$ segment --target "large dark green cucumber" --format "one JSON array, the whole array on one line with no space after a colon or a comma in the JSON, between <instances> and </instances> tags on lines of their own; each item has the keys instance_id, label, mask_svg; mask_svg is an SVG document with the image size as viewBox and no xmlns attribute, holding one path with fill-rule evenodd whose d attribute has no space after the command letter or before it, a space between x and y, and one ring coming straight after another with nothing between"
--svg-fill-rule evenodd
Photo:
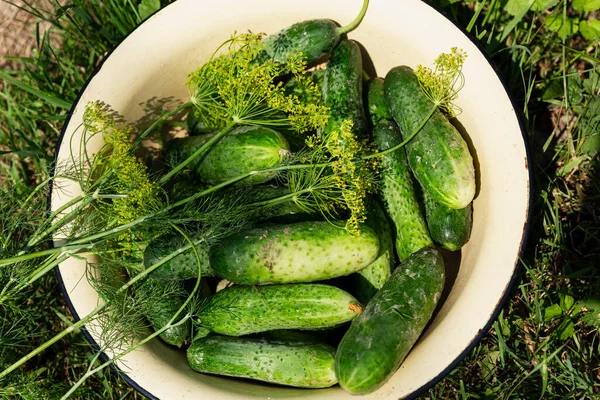
<instances>
[{"instance_id":1,"label":"large dark green cucumber","mask_svg":"<svg viewBox=\"0 0 600 400\"><path fill-rule=\"evenodd\" d=\"M349 32L358 26L366 13L369 1L363 0L363 5L357 17L350 23L343 27L338 27L337 23L328 19L319 19L303 21L295 24L279 32L264 39L265 47L263 54L259 55L258 60L270 59L281 64L285 64L290 56L301 54L309 65L328 55L341 39L342 35Z\"/></svg>"},{"instance_id":2,"label":"large dark green cucumber","mask_svg":"<svg viewBox=\"0 0 600 400\"><path fill-rule=\"evenodd\" d=\"M351 274L366 267L375 260L379 252L379 240L375 232L367 226L361 226L359 235L352 235L345 230L343 224L323 221L308 221L289 224L270 224L240 232L224 240L211 254L211 265L216 274L234 283L251 285L258 284L305 282L318 281Z\"/></svg>"},{"instance_id":3,"label":"large dark green cucumber","mask_svg":"<svg viewBox=\"0 0 600 400\"><path fill-rule=\"evenodd\" d=\"M334 370L335 349L323 343L288 341L272 341L261 339L212 336L195 341L187 351L187 358L192 369L199 372L253 379L283 385L307 388L322 388L329 387L337 383Z\"/></svg>"},{"instance_id":4,"label":"large dark green cucumber","mask_svg":"<svg viewBox=\"0 0 600 400\"><path fill-rule=\"evenodd\" d=\"M171 283L147 279L136 290L136 300L140 305L142 312L153 328L156 330L162 329L182 306L184 302L180 296L172 294L171 290L167 289L165 285L171 285ZM188 340L191 332L191 321L188 320L182 324L169 328L162 332L159 336L162 340L171 345L179 347L183 346ZM163 294L171 292L167 297ZM179 317L183 317L183 312Z\"/></svg>"},{"instance_id":5,"label":"large dark green cucumber","mask_svg":"<svg viewBox=\"0 0 600 400\"><path fill-rule=\"evenodd\" d=\"M198 158L191 163L191 167L202 181L211 184L218 184L253 171L257 171L274 167L280 164L289 154L289 146L285 138L278 132L268 128L253 126L242 126L234 129L211 147L203 156ZM199 136L175 139L171 141L167 151L167 159L170 164L174 165L190 156L211 138L215 134L208 134ZM240 185L250 185L264 183L274 178L275 172L255 174L241 181Z\"/></svg>"},{"instance_id":6,"label":"large dark green cucumber","mask_svg":"<svg viewBox=\"0 0 600 400\"><path fill-rule=\"evenodd\" d=\"M238 336L271 330L286 329L319 329L335 326L351 320L362 311L362 307L352 295L336 287L320 284L295 284L293 285L273 285L256 287L248 286L234 286L221 290L208 299L197 314L197 320L202 327L208 331L231 336Z\"/></svg>"},{"instance_id":7,"label":"large dark green cucumber","mask_svg":"<svg viewBox=\"0 0 600 400\"><path fill-rule=\"evenodd\" d=\"M425 204L427 221L430 233L433 240L446 250L455 251L464 246L469 241L472 224L472 203L462 209L453 209L439 203L434 200L425 193Z\"/></svg>"},{"instance_id":8,"label":"large dark green cucumber","mask_svg":"<svg viewBox=\"0 0 600 400\"><path fill-rule=\"evenodd\" d=\"M377 201L373 198L369 198L367 202L367 218L366 225L371 226L378 236L380 244L380 248L378 256L369 266L354 274L350 275L353 283L355 295L362 304L367 304L374 295L380 289L390 276L395 263L394 249L392 231L389 221L384 211Z\"/></svg>"},{"instance_id":9,"label":"large dark green cucumber","mask_svg":"<svg viewBox=\"0 0 600 400\"><path fill-rule=\"evenodd\" d=\"M392 273L390 278L368 304L362 314L355 319L338 347L336 357L336 375L342 388L353 394L366 394L374 391L383 385L394 373L405 358L430 319L442 292L444 284L444 265L440 252L431 248L425 248L414 254Z\"/></svg>"},{"instance_id":10,"label":"large dark green cucumber","mask_svg":"<svg viewBox=\"0 0 600 400\"><path fill-rule=\"evenodd\" d=\"M381 177L382 183L381 194L387 211L395 226L395 238L396 250L400 260L402 261L421 248L433 245L422 210L416 197L410 171L408 165L404 148L400 148L382 156L382 164ZM375 144L380 151L385 150L401 143L402 138L397 126L393 121L381 120L374 129Z\"/></svg>"},{"instance_id":11,"label":"large dark green cucumber","mask_svg":"<svg viewBox=\"0 0 600 400\"><path fill-rule=\"evenodd\" d=\"M286 28L275 34L268 36L264 39L265 45L264 54L259 55L259 61L269 59L284 65L290 56L302 53L303 58L310 64L326 56L336 45L340 41L341 37L338 31L339 28L336 22L328 19L316 19L296 23Z\"/></svg>"},{"instance_id":12,"label":"large dark green cucumber","mask_svg":"<svg viewBox=\"0 0 600 400\"><path fill-rule=\"evenodd\" d=\"M466 207L474 198L476 186L473 161L466 143L457 130L434 104L424 93L414 72L408 67L400 66L392 69L386 76L384 83L384 94L386 102L405 139L417 130L433 109L434 111L423 127L406 146L409 164L415 176L425 191L429 193L433 199L449 207L458 209Z\"/></svg>"},{"instance_id":13,"label":"large dark green cucumber","mask_svg":"<svg viewBox=\"0 0 600 400\"><path fill-rule=\"evenodd\" d=\"M357 138L362 139L367 138L367 128L362 95L363 79L362 58L360 49L356 42L349 40L344 40L335 48L327 65L322 87L323 102L325 106L330 108L330 117L324 131L325 136L334 131L338 130L343 120L348 119L353 122L353 132Z\"/></svg>"},{"instance_id":14,"label":"large dark green cucumber","mask_svg":"<svg viewBox=\"0 0 600 400\"><path fill-rule=\"evenodd\" d=\"M184 280L198 277L198 264L196 255L192 248L188 248L150 273L149 277L155 280ZM146 269L150 267L178 249L183 249L189 244L187 240L179 235L162 237L151 242L145 250L143 262ZM198 252L202 263L200 266L202 276L213 276L214 274L210 266L208 245L204 242L200 242L195 246ZM192 241L199 238L191 237Z\"/></svg>"},{"instance_id":15,"label":"large dark green cucumber","mask_svg":"<svg viewBox=\"0 0 600 400\"><path fill-rule=\"evenodd\" d=\"M393 119L385 102L383 85L384 81L383 78L377 77L376 78L369 80L367 88L367 105L369 117L373 127L382 119L389 120Z\"/></svg>"}]
</instances>

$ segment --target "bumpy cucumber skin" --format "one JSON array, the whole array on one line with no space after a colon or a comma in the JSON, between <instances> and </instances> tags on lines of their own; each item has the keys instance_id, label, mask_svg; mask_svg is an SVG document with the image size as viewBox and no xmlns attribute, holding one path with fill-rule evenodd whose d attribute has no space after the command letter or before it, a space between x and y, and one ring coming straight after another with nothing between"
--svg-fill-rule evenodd
<instances>
[{"instance_id":1,"label":"bumpy cucumber skin","mask_svg":"<svg viewBox=\"0 0 600 400\"><path fill-rule=\"evenodd\" d=\"M474 198L476 187L473 161L466 143L457 130L437 108L426 124L406 146L409 164L416 178L424 189L437 201L451 208L460 209L466 207ZM411 135L424 120L434 106L433 102L424 94L414 73L409 67L401 66L392 69L386 76L384 83L384 96L389 109L405 138Z\"/></svg>"},{"instance_id":2,"label":"bumpy cucumber skin","mask_svg":"<svg viewBox=\"0 0 600 400\"><path fill-rule=\"evenodd\" d=\"M385 383L395 372L421 334L432 314L441 295L444 284L444 265L440 252L431 248L425 248L414 254L392 273L390 278L368 304L363 313L356 318L337 349L336 358L336 375L342 388L353 394L365 394L375 391Z\"/></svg>"},{"instance_id":3,"label":"bumpy cucumber skin","mask_svg":"<svg viewBox=\"0 0 600 400\"><path fill-rule=\"evenodd\" d=\"M334 370L334 364L335 350L330 346L320 343L289 341L270 341L262 339L240 338L214 336L201 339L193 343L187 351L187 358L192 369L199 372L253 379L283 385L306 388L323 388L332 386L337 383Z\"/></svg>"},{"instance_id":4,"label":"bumpy cucumber skin","mask_svg":"<svg viewBox=\"0 0 600 400\"><path fill-rule=\"evenodd\" d=\"M380 289L390 276L394 266L394 252L392 230L387 217L384 211L377 201L373 198L369 198L367 202L367 219L366 224L373 228L378 236L380 243L380 249L376 260L363 270L351 275L356 297L363 304L367 304L374 295Z\"/></svg>"},{"instance_id":5,"label":"bumpy cucumber skin","mask_svg":"<svg viewBox=\"0 0 600 400\"><path fill-rule=\"evenodd\" d=\"M182 280L194 278L198 277L198 265L195 253L192 247L173 258L150 273L149 278L156 280ZM145 250L143 262L145 268L148 268L179 248L185 247L188 243L182 236L173 236L166 238L161 238L151 242ZM215 274L210 267L209 252L208 246L204 243L196 245L202 263L200 267L202 276L212 276Z\"/></svg>"},{"instance_id":6,"label":"bumpy cucumber skin","mask_svg":"<svg viewBox=\"0 0 600 400\"><path fill-rule=\"evenodd\" d=\"M373 127L376 126L379 121L383 119L388 120L392 120L393 118L385 102L384 95L384 81L382 77L377 77L368 81L367 92L367 104L369 117Z\"/></svg>"},{"instance_id":7,"label":"bumpy cucumber skin","mask_svg":"<svg viewBox=\"0 0 600 400\"><path fill-rule=\"evenodd\" d=\"M424 197L427 221L430 233L433 240L443 248L450 251L457 251L469 241L472 225L472 203L462 209L453 209L439 203L425 193Z\"/></svg>"},{"instance_id":8,"label":"bumpy cucumber skin","mask_svg":"<svg viewBox=\"0 0 600 400\"><path fill-rule=\"evenodd\" d=\"M219 143L215 144L198 164L196 170L201 179L210 184L218 184L240 175L252 171L265 169L277 166L284 160L289 153L289 146L286 140L279 132L263 127L246 126L237 128L224 137ZM253 175L243 181L244 185L260 184L270 180L275 176L274 172Z\"/></svg>"},{"instance_id":9,"label":"bumpy cucumber skin","mask_svg":"<svg viewBox=\"0 0 600 400\"><path fill-rule=\"evenodd\" d=\"M384 201L385 207L395 226L395 236L396 250L400 260L402 261L421 248L433 245L422 210L416 197L404 147L394 151L382 156L382 168L381 172L382 184L381 194ZM381 120L375 128L374 133L375 144L379 150L385 150L400 143L402 138L397 126L393 121Z\"/></svg>"},{"instance_id":10,"label":"bumpy cucumber skin","mask_svg":"<svg viewBox=\"0 0 600 400\"><path fill-rule=\"evenodd\" d=\"M168 322L183 305L183 299L176 297L163 297L160 301L160 308L156 302L153 307L149 307L143 310L144 315L154 329L157 330L165 326ZM169 328L162 332L159 336L164 342L177 347L181 347L188 341L191 329L191 321L188 320L182 324ZM148 279L138 287L139 296L144 296L155 291L157 285L164 285L164 282Z\"/></svg>"},{"instance_id":11,"label":"bumpy cucumber skin","mask_svg":"<svg viewBox=\"0 0 600 400\"><path fill-rule=\"evenodd\" d=\"M344 40L335 48L327 65L323 81L322 90L323 102L325 106L330 108L330 117L324 131L325 135L338 129L343 119L349 119L353 121L353 133L360 139L365 139L368 133L362 95L363 80L362 65L362 57L359 46L354 41Z\"/></svg>"},{"instance_id":12,"label":"bumpy cucumber skin","mask_svg":"<svg viewBox=\"0 0 600 400\"><path fill-rule=\"evenodd\" d=\"M209 331L230 336L238 336L271 330L286 329L319 329L335 326L351 320L361 312L362 308L356 299L348 293L338 288L322 284L296 284L292 285L274 285L257 287L247 286L234 286L221 290L210 298L196 315L201 326Z\"/></svg>"},{"instance_id":13,"label":"bumpy cucumber skin","mask_svg":"<svg viewBox=\"0 0 600 400\"><path fill-rule=\"evenodd\" d=\"M211 265L216 274L234 283L247 285L281 283L310 282L348 275L366 267L375 260L379 252L379 240L375 232L367 226L361 226L361 235L351 235L341 225L323 221L308 221L289 224L270 224L244 231L229 237L211 253Z\"/></svg>"},{"instance_id":14,"label":"bumpy cucumber skin","mask_svg":"<svg viewBox=\"0 0 600 400\"><path fill-rule=\"evenodd\" d=\"M266 169L279 165L289 154L289 145L285 138L278 132L268 128L252 126L243 126L234 129L211 147L204 156L199 157L190 164L202 181L209 184L215 185L252 171ZM190 156L201 146L214 136L215 133L185 138L174 139L168 148L166 157L169 164L174 165ZM241 181L238 186L259 184L264 183L274 178L275 172L255 174Z\"/></svg>"},{"instance_id":15,"label":"bumpy cucumber skin","mask_svg":"<svg viewBox=\"0 0 600 400\"><path fill-rule=\"evenodd\" d=\"M289 27L275 34L269 36L264 39L265 47L264 52L258 57L258 61L271 59L276 62L283 64L287 62L289 56L301 53L309 65L325 56L337 45L340 40L340 36L337 25L334 21L327 19L316 19L296 23Z\"/></svg>"}]
</instances>

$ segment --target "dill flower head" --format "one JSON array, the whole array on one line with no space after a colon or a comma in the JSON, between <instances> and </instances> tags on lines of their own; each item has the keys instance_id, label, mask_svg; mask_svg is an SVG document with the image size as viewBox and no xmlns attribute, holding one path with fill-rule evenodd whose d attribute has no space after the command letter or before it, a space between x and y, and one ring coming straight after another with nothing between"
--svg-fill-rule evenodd
<instances>
[{"instance_id":1,"label":"dill flower head","mask_svg":"<svg viewBox=\"0 0 600 400\"><path fill-rule=\"evenodd\" d=\"M130 150L133 143L130 129L126 127L119 127L103 107L99 103L93 102L87 104L84 116L84 127L89 135L101 134L105 144L103 149L96 156L93 169L90 173L96 176L95 182L99 185L95 190L103 195L111 197L109 207L103 212L119 225L126 224L159 209L162 205L162 190L159 185L149 178L146 166ZM122 237L128 240L133 238Z\"/></svg>"},{"instance_id":2,"label":"dill flower head","mask_svg":"<svg viewBox=\"0 0 600 400\"><path fill-rule=\"evenodd\" d=\"M375 174L376 160L362 160L361 156L365 153L366 145L357 140L353 131L353 122L346 118L340 125L339 129L332 131L327 138L326 146L333 159L331 166L334 174L334 181L341 191L345 206L350 212L350 217L347 222L346 228L350 233L360 234L360 224L366 221L366 209L365 202L367 194L375 191Z\"/></svg>"},{"instance_id":3,"label":"dill flower head","mask_svg":"<svg viewBox=\"0 0 600 400\"><path fill-rule=\"evenodd\" d=\"M462 67L467 56L464 50L453 47L449 53L443 53L438 56L434 62L435 66L433 70L429 68L419 65L415 71L415 73L424 92L442 111L452 117L460 113L460 108L453 103L464 84L464 77L462 73Z\"/></svg>"},{"instance_id":4,"label":"dill flower head","mask_svg":"<svg viewBox=\"0 0 600 400\"><path fill-rule=\"evenodd\" d=\"M313 104L303 104L297 96L286 95L282 82L275 83L275 79L280 75L291 74L301 79L306 70L306 62L301 53L289 55L285 64L280 64L271 60L257 61L258 57L264 49L263 34L234 34L216 50L227 48L226 54L212 57L207 63L189 75L188 84L192 104L197 117L210 127L220 128L232 122L245 125L288 126L297 131L302 132L323 127L329 117L327 108Z\"/></svg>"}]
</instances>

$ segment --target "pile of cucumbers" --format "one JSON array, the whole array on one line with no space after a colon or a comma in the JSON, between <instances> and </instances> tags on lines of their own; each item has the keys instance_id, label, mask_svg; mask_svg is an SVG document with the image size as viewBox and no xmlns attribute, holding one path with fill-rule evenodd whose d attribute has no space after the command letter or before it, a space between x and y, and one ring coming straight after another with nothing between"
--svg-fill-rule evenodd
<instances>
[{"instance_id":1,"label":"pile of cucumbers","mask_svg":"<svg viewBox=\"0 0 600 400\"><path fill-rule=\"evenodd\" d=\"M202 240L196 244L196 251L185 251L154 270L148 282L191 279L198 276L197 255L201 258L201 276L224 280L215 293L207 297L195 317L193 341L191 320L167 330L159 337L173 346L189 345L186 353L190 366L198 372L254 379L281 385L310 388L329 387L337 383L351 394L365 394L377 390L394 374L430 320L444 289L445 267L440 249L457 252L469 239L472 220L472 201L476 192L473 160L464 139L444 114L425 96L412 69L403 65L392 69L384 78L364 79L360 45L344 37L347 30L328 20L312 20L298 23L266 39L265 57L283 62L288 55L302 52L310 64L326 58L326 67L313 71L312 79L322 87L322 100L332 113L323 134L339 129L343 120L350 119L356 139L370 141L381 154L380 186L377 195L366 199L367 217L357 236L344 229L345 221L326 221L304 213L292 203L282 204L275 213L285 219L258 224L223 240L220 245L210 249ZM302 142L266 127L246 126L236 128L209 149L207 154L189 166L203 183L215 185L250 171L269 169L281 164ZM186 158L213 136L190 112L189 137L172 140L165 157ZM187 243L180 237L153 241L144 252L144 263L148 266ZM180 299L165 299L165 308L146 316L153 326L161 327L181 305ZM263 185L275 178L273 173L254 174L242 183L246 185ZM258 199L276 197L288 189L264 185ZM404 147L385 152L405 140L418 128L418 133ZM293 80L287 83L286 90L295 91Z\"/></svg>"}]
</instances>

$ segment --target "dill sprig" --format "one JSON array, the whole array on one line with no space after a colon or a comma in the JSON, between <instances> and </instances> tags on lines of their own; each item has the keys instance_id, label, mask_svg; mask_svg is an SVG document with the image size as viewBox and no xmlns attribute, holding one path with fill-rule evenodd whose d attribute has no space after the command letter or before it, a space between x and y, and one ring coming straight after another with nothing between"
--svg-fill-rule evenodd
<instances>
[{"instance_id":1,"label":"dill sprig","mask_svg":"<svg viewBox=\"0 0 600 400\"><path fill-rule=\"evenodd\" d=\"M332 157L331 167L333 172L336 185L340 188L344 200L343 204L350 212L350 217L347 221L346 228L350 233L360 234L359 225L366 220L366 208L365 203L367 194L375 191L375 175L377 164L376 159L363 160L362 157L368 148L367 144L358 141L353 131L353 122L347 119L342 121L338 129L331 132L326 140L326 146Z\"/></svg>"},{"instance_id":2,"label":"dill sprig","mask_svg":"<svg viewBox=\"0 0 600 400\"><path fill-rule=\"evenodd\" d=\"M454 102L458 96L458 93L464 85L464 77L462 73L462 68L468 54L463 50L453 47L449 53L443 53L438 56L434 62L434 70L420 65L416 68L415 73L423 91L435 104L439 108L450 117L454 117L462 111Z\"/></svg>"},{"instance_id":3,"label":"dill sprig","mask_svg":"<svg viewBox=\"0 0 600 400\"><path fill-rule=\"evenodd\" d=\"M290 55L284 65L268 60L258 63L257 56L264 50L265 44L261 39L265 35L248 33L234 34L217 51L225 47L227 54L212 57L208 62L189 75L187 84L190 92L190 97L197 117L210 127L222 128L232 121L238 124L274 126L285 127L290 126L299 133L324 126L329 116L326 108L315 104L304 104L295 96L286 95L282 82L275 83L276 78L282 75L291 74L304 81L304 76L307 66L301 54Z\"/></svg>"}]
</instances>

